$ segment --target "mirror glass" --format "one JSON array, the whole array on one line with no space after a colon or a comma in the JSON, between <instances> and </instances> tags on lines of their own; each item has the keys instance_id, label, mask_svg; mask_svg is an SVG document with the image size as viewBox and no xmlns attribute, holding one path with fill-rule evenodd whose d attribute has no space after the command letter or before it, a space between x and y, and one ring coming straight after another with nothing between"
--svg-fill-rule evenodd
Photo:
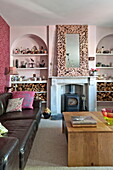
<instances>
[{"instance_id":1,"label":"mirror glass","mask_svg":"<svg viewBox=\"0 0 113 170\"><path fill-rule=\"evenodd\" d=\"M66 34L66 67L69 68L71 67L72 68L78 67L76 68L80 67L80 56L79 41L79 34Z\"/></svg>"}]
</instances>

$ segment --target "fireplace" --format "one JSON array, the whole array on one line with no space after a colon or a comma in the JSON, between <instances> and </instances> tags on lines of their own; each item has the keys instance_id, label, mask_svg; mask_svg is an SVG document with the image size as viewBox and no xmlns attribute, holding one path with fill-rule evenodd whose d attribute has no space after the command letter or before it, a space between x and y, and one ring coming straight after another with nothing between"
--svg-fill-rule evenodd
<instances>
[{"instance_id":1,"label":"fireplace","mask_svg":"<svg viewBox=\"0 0 113 170\"><path fill-rule=\"evenodd\" d=\"M62 98L61 103L61 108L62 112L64 111L68 111L66 112L71 111L79 111L80 109L80 99L78 94L76 93L70 94L72 93L68 93L64 94L60 97Z\"/></svg>"},{"instance_id":2,"label":"fireplace","mask_svg":"<svg viewBox=\"0 0 113 170\"><path fill-rule=\"evenodd\" d=\"M66 86L70 84L73 85L77 86L76 87L74 91L75 94L76 92L79 96L80 103L80 111L82 106L85 111L87 106L87 110L92 111L96 111L96 77L94 76L77 76L75 77L52 77L51 86L51 110L52 114L58 114L62 112L62 97L60 97L64 94L68 93L70 92L66 90ZM81 97L84 101L83 105L81 105ZM79 87L82 86L82 90L80 89L79 91ZM69 101L72 102L72 100ZM86 107L85 105L86 103Z\"/></svg>"}]
</instances>

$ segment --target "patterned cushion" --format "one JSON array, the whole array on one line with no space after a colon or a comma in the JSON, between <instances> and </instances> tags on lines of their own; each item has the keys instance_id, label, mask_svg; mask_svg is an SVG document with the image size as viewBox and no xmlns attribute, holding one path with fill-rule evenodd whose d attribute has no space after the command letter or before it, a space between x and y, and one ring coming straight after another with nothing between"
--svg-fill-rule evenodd
<instances>
[{"instance_id":1,"label":"patterned cushion","mask_svg":"<svg viewBox=\"0 0 113 170\"><path fill-rule=\"evenodd\" d=\"M7 112L20 111L22 111L22 108L23 98L17 98L13 99L9 99L8 101L8 105L6 111Z\"/></svg>"},{"instance_id":2,"label":"patterned cushion","mask_svg":"<svg viewBox=\"0 0 113 170\"><path fill-rule=\"evenodd\" d=\"M33 105L32 107L33 104L35 92L31 91L17 91L13 92L13 97L11 98L24 98L22 106L22 108L28 108L33 109Z\"/></svg>"}]
</instances>

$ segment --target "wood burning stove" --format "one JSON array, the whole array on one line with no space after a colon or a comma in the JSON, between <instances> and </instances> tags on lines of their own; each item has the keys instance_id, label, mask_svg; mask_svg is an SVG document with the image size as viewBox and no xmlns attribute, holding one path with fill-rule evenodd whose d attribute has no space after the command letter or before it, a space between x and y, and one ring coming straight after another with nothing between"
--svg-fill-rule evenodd
<instances>
[{"instance_id":1,"label":"wood burning stove","mask_svg":"<svg viewBox=\"0 0 113 170\"><path fill-rule=\"evenodd\" d=\"M80 109L80 99L78 94L76 93L70 94L72 93L66 93L62 95L62 111L79 111Z\"/></svg>"}]
</instances>

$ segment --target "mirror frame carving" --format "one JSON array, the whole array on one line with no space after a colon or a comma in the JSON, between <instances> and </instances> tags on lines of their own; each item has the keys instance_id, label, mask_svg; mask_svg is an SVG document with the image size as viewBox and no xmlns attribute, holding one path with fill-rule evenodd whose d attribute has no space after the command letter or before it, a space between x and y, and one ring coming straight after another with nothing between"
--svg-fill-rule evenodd
<instances>
[{"instance_id":1,"label":"mirror frame carving","mask_svg":"<svg viewBox=\"0 0 113 170\"><path fill-rule=\"evenodd\" d=\"M56 26L57 30L57 65L58 63L57 72L57 76L61 77L62 76L89 76L88 63L88 26L86 25L58 25ZM79 39L80 45L79 43L80 51L80 67L78 68L66 68L66 34L79 34Z\"/></svg>"}]
</instances>

